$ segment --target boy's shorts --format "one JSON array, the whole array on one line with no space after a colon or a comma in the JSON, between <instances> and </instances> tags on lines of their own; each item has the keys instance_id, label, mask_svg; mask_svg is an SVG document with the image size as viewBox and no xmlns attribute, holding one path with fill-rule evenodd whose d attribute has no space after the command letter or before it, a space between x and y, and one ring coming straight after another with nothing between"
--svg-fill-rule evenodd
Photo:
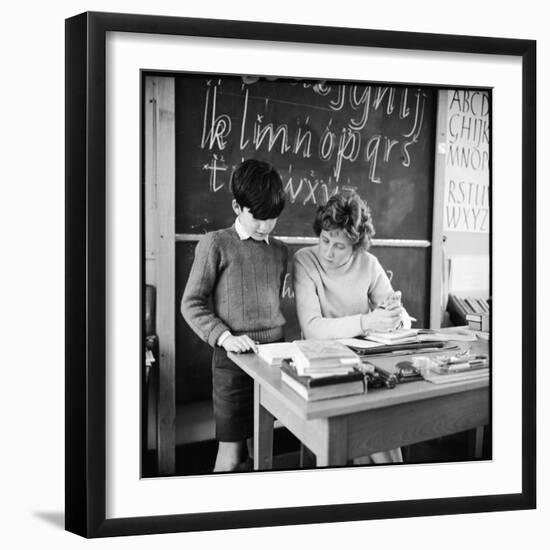
<instances>
[{"instance_id":1,"label":"boy's shorts","mask_svg":"<svg viewBox=\"0 0 550 550\"><path fill-rule=\"evenodd\" d=\"M227 352L222 348L216 347L213 352L212 365L213 389L213 402L216 432L216 440L221 441L241 441L253 436L253 380L241 369L227 357Z\"/></svg>"},{"instance_id":2,"label":"boy's shorts","mask_svg":"<svg viewBox=\"0 0 550 550\"><path fill-rule=\"evenodd\" d=\"M245 440L253 435L253 379L228 358L225 349L216 346L213 351L212 364L213 392L213 403L216 432L216 440L225 442Z\"/></svg>"}]
</instances>

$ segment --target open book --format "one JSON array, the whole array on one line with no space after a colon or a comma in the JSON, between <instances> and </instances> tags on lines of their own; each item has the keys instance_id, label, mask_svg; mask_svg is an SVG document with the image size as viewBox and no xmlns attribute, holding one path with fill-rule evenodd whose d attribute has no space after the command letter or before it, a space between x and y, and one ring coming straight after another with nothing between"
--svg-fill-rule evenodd
<instances>
[{"instance_id":1,"label":"open book","mask_svg":"<svg viewBox=\"0 0 550 550\"><path fill-rule=\"evenodd\" d=\"M418 329L400 329L390 332L385 332L371 331L365 338L370 341L388 345L397 344L411 343L419 341L418 338Z\"/></svg>"}]
</instances>

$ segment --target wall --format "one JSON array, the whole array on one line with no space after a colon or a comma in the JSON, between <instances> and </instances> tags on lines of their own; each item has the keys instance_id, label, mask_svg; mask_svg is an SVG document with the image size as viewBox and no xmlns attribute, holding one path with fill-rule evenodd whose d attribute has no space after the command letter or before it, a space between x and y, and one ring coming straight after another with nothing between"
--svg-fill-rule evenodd
<instances>
[{"instance_id":1,"label":"wall","mask_svg":"<svg viewBox=\"0 0 550 550\"><path fill-rule=\"evenodd\" d=\"M313 11L293 0L261 5L254 2L223 2L218 0L192 5L172 2L63 0L57 3L22 2L6 4L3 10L4 23L0 52L5 80L0 92L4 108L2 118L2 181L0 207L0 229L3 263L0 277L3 289L1 327L4 361L4 389L1 406L3 452L0 456L3 478L0 504L3 523L1 542L8 548L46 548L69 549L92 548L166 548L281 548L302 540L314 541L317 548L333 548L344 541L387 548L459 549L470 548L517 548L529 541L547 541L550 520L548 474L540 467L539 510L532 511L318 525L112 539L100 542L87 541L63 532L63 337L64 208L63 187L63 94L63 18L88 9L209 17L366 27L442 33L531 38L539 40L539 99L550 96L550 41L542 2L523 0L521 8L469 0L444 6L439 2L395 0L390 10L387 3L357 3L346 1L316 5ZM546 427L550 419L550 403L541 395L550 383L548 369L539 368L539 465L550 459L550 435ZM550 171L543 161L550 145L545 126L550 121L547 104L539 100L539 181L550 182ZM550 238L550 221L543 208L550 203L549 186L539 187L539 242ZM539 332L542 337L548 327L541 314L550 305L548 287L539 289ZM550 268L548 247L539 249L540 275Z\"/></svg>"}]
</instances>

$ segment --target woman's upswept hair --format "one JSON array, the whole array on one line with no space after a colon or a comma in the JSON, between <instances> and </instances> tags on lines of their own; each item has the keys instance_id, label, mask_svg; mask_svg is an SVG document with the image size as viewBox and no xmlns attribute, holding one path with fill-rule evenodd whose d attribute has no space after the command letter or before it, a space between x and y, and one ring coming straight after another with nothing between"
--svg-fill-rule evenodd
<instances>
[{"instance_id":1,"label":"woman's upswept hair","mask_svg":"<svg viewBox=\"0 0 550 550\"><path fill-rule=\"evenodd\" d=\"M315 234L319 236L322 230L328 231L341 229L345 235L349 238L353 245L354 249L361 248L366 249L370 248L371 240L375 233L370 209L365 201L355 192L339 193L332 196L325 205L319 206L314 220L313 227Z\"/></svg>"}]
</instances>

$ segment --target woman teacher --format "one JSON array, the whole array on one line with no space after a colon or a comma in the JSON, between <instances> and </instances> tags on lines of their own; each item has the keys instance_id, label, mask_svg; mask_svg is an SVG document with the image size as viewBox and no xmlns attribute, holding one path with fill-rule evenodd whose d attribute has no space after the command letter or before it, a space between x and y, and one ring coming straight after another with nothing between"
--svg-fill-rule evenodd
<instances>
[{"instance_id":1,"label":"woman teacher","mask_svg":"<svg viewBox=\"0 0 550 550\"><path fill-rule=\"evenodd\" d=\"M364 201L354 192L348 195L336 194L323 206L318 207L313 227L320 240L317 245L299 250L294 257L294 271L293 275L297 312L301 329L306 339L344 338L365 335L369 330L389 331L410 323L408 315L401 305L400 292L394 292L386 273L375 256L368 252L374 230L370 210Z\"/></svg>"},{"instance_id":2,"label":"woman teacher","mask_svg":"<svg viewBox=\"0 0 550 550\"><path fill-rule=\"evenodd\" d=\"M364 201L355 193L345 195L336 193L325 205L318 208L313 227L320 240L317 245L299 250L294 256L294 270L293 275L298 319L305 339L345 338L366 335L370 330L389 331L410 323L408 315L402 306L399 292L394 292L388 277L376 257L368 252L369 247L374 231L370 210ZM402 462L401 449L394 449L386 452L375 453L360 463Z\"/></svg>"}]
</instances>

